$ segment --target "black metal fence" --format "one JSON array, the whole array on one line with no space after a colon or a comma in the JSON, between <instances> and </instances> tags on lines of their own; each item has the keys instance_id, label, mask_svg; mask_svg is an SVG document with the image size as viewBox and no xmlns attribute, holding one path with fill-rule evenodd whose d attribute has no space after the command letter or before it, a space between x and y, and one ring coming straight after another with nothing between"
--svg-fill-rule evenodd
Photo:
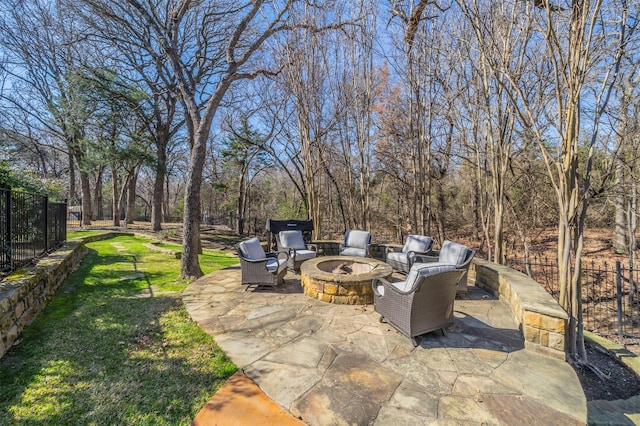
<instances>
[{"instance_id":1,"label":"black metal fence","mask_svg":"<svg viewBox=\"0 0 640 426\"><path fill-rule=\"evenodd\" d=\"M0 273L5 273L31 263L40 256L54 249L66 240L67 224L67 204L51 202L44 196L0 188Z\"/></svg>"},{"instance_id":2,"label":"black metal fence","mask_svg":"<svg viewBox=\"0 0 640 426\"><path fill-rule=\"evenodd\" d=\"M605 337L612 338L622 343L640 340L640 298L639 279L640 269L634 265L624 266L619 260L613 265L605 262L599 263L593 261L583 264L582 289L583 319L585 329ZM535 257L527 261L521 258L511 258L507 260L507 266L528 274L539 283L545 287L547 291L557 299L559 298L558 267L556 262L546 258Z\"/></svg>"},{"instance_id":3,"label":"black metal fence","mask_svg":"<svg viewBox=\"0 0 640 426\"><path fill-rule=\"evenodd\" d=\"M231 212L204 212L201 216L201 225L218 226L226 227L232 230L237 230L238 226L238 218L236 214ZM111 203L105 201L100 204L91 215L90 226L98 228L108 228L113 226L113 208ZM259 235L263 236L267 234L266 227L266 217L260 217L250 216L244 219L243 228L245 235ZM80 201L74 201L68 208L67 225L69 229L73 229L86 227L82 222L83 215L82 206ZM134 217L134 224L142 222L150 222L151 218L151 211L145 206L140 206L136 205ZM175 217L165 217L162 224L182 224L183 219L180 215ZM120 215L120 226L124 227L129 226L125 224L126 217L125 210L123 206Z\"/></svg>"},{"instance_id":4,"label":"black metal fence","mask_svg":"<svg viewBox=\"0 0 640 426\"><path fill-rule=\"evenodd\" d=\"M90 227L107 228L112 227L114 223L113 212L113 204L109 201L103 201L93 208L95 211L89 215L90 219ZM67 225L69 229L81 228L85 227L82 221L84 214L80 200L74 200L68 207ZM134 211L133 222L148 222L152 219L150 209L145 206L136 205ZM120 222L120 226L126 226L126 206L122 205L119 217ZM182 217L167 217L162 223L182 223Z\"/></svg>"}]
</instances>

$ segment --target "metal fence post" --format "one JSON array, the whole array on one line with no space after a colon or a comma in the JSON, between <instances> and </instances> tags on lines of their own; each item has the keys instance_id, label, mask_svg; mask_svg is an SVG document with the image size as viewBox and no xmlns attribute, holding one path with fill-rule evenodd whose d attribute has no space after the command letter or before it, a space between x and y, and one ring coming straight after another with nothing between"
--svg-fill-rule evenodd
<instances>
[{"instance_id":1,"label":"metal fence post","mask_svg":"<svg viewBox=\"0 0 640 426\"><path fill-rule=\"evenodd\" d=\"M13 247L12 224L12 208L11 204L12 200L12 191L9 187L5 194L6 194L6 231L8 247L6 247L9 262L9 266L13 271L14 265Z\"/></svg>"},{"instance_id":2,"label":"metal fence post","mask_svg":"<svg viewBox=\"0 0 640 426\"><path fill-rule=\"evenodd\" d=\"M43 202L43 211L44 217L43 224L44 246L44 251L45 253L49 251L49 211L48 213L49 207L49 200L48 196L45 196Z\"/></svg>"},{"instance_id":3,"label":"metal fence post","mask_svg":"<svg viewBox=\"0 0 640 426\"><path fill-rule=\"evenodd\" d=\"M637 322L634 319L635 310L634 307L634 300L635 296L634 291L635 286L634 279L634 275L633 263L631 259L629 259L629 295L628 299L629 313L629 319L628 323L631 324L631 328L630 333L635 334L634 324Z\"/></svg>"},{"instance_id":4,"label":"metal fence post","mask_svg":"<svg viewBox=\"0 0 640 426\"><path fill-rule=\"evenodd\" d=\"M616 263L616 288L617 310L618 332L619 338L619 342L623 342L622 312L622 290L621 267L619 259Z\"/></svg>"},{"instance_id":5,"label":"metal fence post","mask_svg":"<svg viewBox=\"0 0 640 426\"><path fill-rule=\"evenodd\" d=\"M64 198L64 207L60 212L60 218L62 222L62 226L60 229L60 236L59 234L57 240L62 241L66 241L67 236L67 232L68 206L68 200Z\"/></svg>"}]
</instances>

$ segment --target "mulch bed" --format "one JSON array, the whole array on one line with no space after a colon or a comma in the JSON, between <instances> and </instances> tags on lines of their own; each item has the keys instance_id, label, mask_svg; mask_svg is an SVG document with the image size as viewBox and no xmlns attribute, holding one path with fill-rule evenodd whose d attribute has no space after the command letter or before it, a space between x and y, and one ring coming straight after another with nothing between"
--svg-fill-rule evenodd
<instances>
[{"instance_id":1,"label":"mulch bed","mask_svg":"<svg viewBox=\"0 0 640 426\"><path fill-rule=\"evenodd\" d=\"M587 355L589 364L595 367L603 373L604 378L599 377L589 366L574 365L574 368L579 378L588 401L603 400L613 401L614 400L625 400L640 394L640 379L633 371L628 368L607 351L603 351L594 345L586 344Z\"/></svg>"}]
</instances>

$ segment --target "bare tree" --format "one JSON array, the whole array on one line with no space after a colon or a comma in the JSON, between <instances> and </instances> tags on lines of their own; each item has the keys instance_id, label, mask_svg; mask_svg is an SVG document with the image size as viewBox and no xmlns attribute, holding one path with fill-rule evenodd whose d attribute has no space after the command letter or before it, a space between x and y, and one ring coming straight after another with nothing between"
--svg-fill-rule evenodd
<instances>
[{"instance_id":1,"label":"bare tree","mask_svg":"<svg viewBox=\"0 0 640 426\"><path fill-rule=\"evenodd\" d=\"M361 225L362 229L371 230L371 224L371 159L373 152L373 106L376 100L376 80L373 53L373 47L377 22L375 14L370 14L366 21L361 23L358 27L358 31L354 38L355 43L352 48L354 70L352 76L353 80L352 84L355 97L354 108L352 114L355 127L355 133L358 149L359 171L359 194L362 218ZM374 5L366 2L360 5L364 10L373 9Z\"/></svg>"},{"instance_id":2,"label":"bare tree","mask_svg":"<svg viewBox=\"0 0 640 426\"><path fill-rule=\"evenodd\" d=\"M614 175L615 183L613 191L615 212L614 227L614 248L616 252L630 254L632 265L635 261L634 254L636 250L635 233L637 225L637 184L638 140L640 128L640 111L636 101L640 84L640 68L637 56L630 52L623 56L621 65L620 76L616 86L616 100L610 108L609 116L616 133L616 152L619 154L614 156ZM621 28L621 31L626 31L628 38L632 38L638 24L637 14L636 18L627 18L627 28ZM628 4L623 0L622 5Z\"/></svg>"},{"instance_id":3,"label":"bare tree","mask_svg":"<svg viewBox=\"0 0 640 426\"><path fill-rule=\"evenodd\" d=\"M572 0L566 8L545 2L541 4L523 3L523 15L528 20L523 24L532 26L542 39L545 47L545 56L541 60L551 74L550 80L554 97L553 108L555 112L555 119L551 121L555 143L549 143L550 132L541 128L540 116L536 116L523 74L517 75L505 71L508 93L512 96L513 104L525 127L529 128L535 138L556 196L558 215L558 257L560 292L559 303L569 312L568 337L568 355L577 360L586 360L583 337L581 285L585 219L592 189L591 184L594 148L597 141L599 123L610 96L612 83L616 78L621 56L620 49L606 50L606 38L610 40L609 46L622 46L620 33L609 32L602 18L610 15L609 11L603 12L603 3L598 0ZM582 105L583 90L593 77L594 70L600 73L602 84L594 96L595 111L588 140L586 160L580 158L580 134L584 112ZM594 66L601 61L607 64L603 68Z\"/></svg>"},{"instance_id":4,"label":"bare tree","mask_svg":"<svg viewBox=\"0 0 640 426\"><path fill-rule=\"evenodd\" d=\"M66 1L67 7L83 18L89 28L86 35L97 48L100 53L99 61L109 58L114 71L131 85L146 89L147 96L124 96L123 91L115 87L114 95L130 104L132 114L136 115L143 124L155 148L155 174L151 207L152 230L160 231L163 218L164 188L168 151L171 141L184 125L184 121L179 116L179 98L175 76L160 50L156 49L158 43L156 34L138 20L128 19L117 19L112 15L118 11L109 2L88 0L84 2Z\"/></svg>"},{"instance_id":5,"label":"bare tree","mask_svg":"<svg viewBox=\"0 0 640 426\"><path fill-rule=\"evenodd\" d=\"M408 119L405 129L403 142L409 145L411 196L410 227L415 232L434 236L440 240L445 239L445 219L442 213L447 203L443 183L449 172L454 145L458 142L454 134L455 122L453 112L458 101L459 91L453 82L457 66L455 53L448 56L444 52L455 52L457 48L449 36L439 29L441 25L450 25L446 12L451 4L430 0L417 2L411 1L393 1L391 14L398 17L402 41L395 40L395 48L405 57L396 61L395 70L402 77L407 106L403 113Z\"/></svg>"},{"instance_id":6,"label":"bare tree","mask_svg":"<svg viewBox=\"0 0 640 426\"><path fill-rule=\"evenodd\" d=\"M84 3L99 7L110 19L118 22L129 21L147 29L154 34L155 43L153 47L159 57L164 57L175 79L178 94L185 116L190 156L186 179L185 208L183 224L183 248L181 268L181 278L200 277L202 272L198 261L201 205L201 185L207 142L214 117L231 85L238 80L252 79L270 72L259 64L259 57L267 40L284 31L289 31L296 27L309 27L304 23L293 21L294 7L306 3L293 1L273 2L259 0L242 3L223 1L159 0L155 2L144 2L136 0L117 2L94 0L85 0Z\"/></svg>"},{"instance_id":7,"label":"bare tree","mask_svg":"<svg viewBox=\"0 0 640 426\"><path fill-rule=\"evenodd\" d=\"M326 34L298 31L293 33L281 47L281 54L286 65L283 73L284 83L293 101L293 107L295 114L295 132L292 136L297 137L300 162L303 175L304 201L308 215L314 224L314 239L323 233L323 216L327 211L322 202L322 177L327 176L334 185L337 192L338 201L342 207L343 199L341 191L324 158L326 152L331 150L328 141L331 131L335 128L337 119L334 106L339 104L330 102L332 94L329 89L331 70L329 47L336 44L330 43ZM346 212L341 206L343 226L346 227Z\"/></svg>"},{"instance_id":8,"label":"bare tree","mask_svg":"<svg viewBox=\"0 0 640 426\"><path fill-rule=\"evenodd\" d=\"M90 176L85 163L88 147L84 126L86 119L91 113L91 105L87 103L83 97L79 72L83 46L79 41L77 24L72 17L65 17L58 4L54 2L36 0L31 2L13 1L2 2L0 13L0 31L3 35L1 42L8 57L4 65L4 72L11 76L13 82L12 91L3 93L4 99L13 107L22 111L43 129L55 133L64 142L70 155L78 166L82 193L83 224L89 226L92 207L91 199Z\"/></svg>"},{"instance_id":9,"label":"bare tree","mask_svg":"<svg viewBox=\"0 0 640 426\"><path fill-rule=\"evenodd\" d=\"M477 111L480 113L479 122L483 124L477 137L485 140L487 172L489 184L484 192L490 195L493 214L493 261L504 265L505 259L504 223L507 210L506 202L508 174L518 140L516 138L516 117L506 91L506 74L513 75L521 74L528 65L527 60L530 53L527 42L532 35L528 26L521 27L519 21L511 18L521 13L518 3L494 2L489 4L478 1L458 2L472 28L478 50L476 58L470 58L470 64L475 70L474 75L478 84L471 86L478 99ZM485 221L485 234L488 227ZM545 85L542 79L539 84ZM479 158L476 164L480 166Z\"/></svg>"},{"instance_id":10,"label":"bare tree","mask_svg":"<svg viewBox=\"0 0 640 426\"><path fill-rule=\"evenodd\" d=\"M294 130L296 127L294 123L295 111L293 110L295 103L291 101L291 94L288 90L286 84L281 84L279 80L285 80L287 73L281 73L279 79L273 80L261 80L262 83L270 82L268 86L263 84L258 92L262 94L262 106L259 110L263 119L265 128L272 129L271 136L263 148L271 157L288 179L294 191L287 191L287 205L282 207L292 210L292 217L309 217L308 203L306 201L306 183L304 179L304 168L301 160L299 138Z\"/></svg>"},{"instance_id":11,"label":"bare tree","mask_svg":"<svg viewBox=\"0 0 640 426\"><path fill-rule=\"evenodd\" d=\"M236 193L237 197L236 206L237 231L238 235L243 235L245 231L245 223L247 216L251 183L259 170L265 166L266 158L266 152L263 148L265 144L265 137L253 129L249 123L248 118L243 117L237 129L232 123L229 123L229 134L225 139L223 143L225 148L222 151L222 164L231 168L233 176L236 181Z\"/></svg>"}]
</instances>

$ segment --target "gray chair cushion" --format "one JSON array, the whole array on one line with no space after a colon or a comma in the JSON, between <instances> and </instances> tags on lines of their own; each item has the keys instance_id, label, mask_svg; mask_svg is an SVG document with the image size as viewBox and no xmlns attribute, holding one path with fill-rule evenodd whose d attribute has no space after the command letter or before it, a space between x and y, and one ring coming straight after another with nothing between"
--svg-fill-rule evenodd
<instances>
[{"instance_id":1,"label":"gray chair cushion","mask_svg":"<svg viewBox=\"0 0 640 426\"><path fill-rule=\"evenodd\" d=\"M406 291L412 288L408 280L404 280L406 281L394 282L390 283L399 290L402 291ZM382 291L381 294L384 295L384 291Z\"/></svg>"},{"instance_id":2,"label":"gray chair cushion","mask_svg":"<svg viewBox=\"0 0 640 426\"><path fill-rule=\"evenodd\" d=\"M399 262L405 264L409 263L408 262L408 256L406 252L389 252L387 255L387 260L390 261L388 260Z\"/></svg>"},{"instance_id":3,"label":"gray chair cushion","mask_svg":"<svg viewBox=\"0 0 640 426\"><path fill-rule=\"evenodd\" d=\"M409 235L401 252L406 253L412 251L417 252L424 253L428 252L431 248L433 244L433 240L429 237L421 235Z\"/></svg>"},{"instance_id":4,"label":"gray chair cushion","mask_svg":"<svg viewBox=\"0 0 640 426\"><path fill-rule=\"evenodd\" d=\"M310 259L315 258L317 253L312 250L308 250L304 249L306 250L296 250L295 259L297 261L307 260Z\"/></svg>"},{"instance_id":5,"label":"gray chair cushion","mask_svg":"<svg viewBox=\"0 0 640 426\"><path fill-rule=\"evenodd\" d=\"M348 230L345 235L345 239L344 246L353 248L366 249L370 242L371 235L368 231L354 230Z\"/></svg>"},{"instance_id":6,"label":"gray chair cushion","mask_svg":"<svg viewBox=\"0 0 640 426\"><path fill-rule=\"evenodd\" d=\"M242 242L239 245L245 258L252 260L261 260L266 258L266 255L257 236L250 239Z\"/></svg>"},{"instance_id":7,"label":"gray chair cushion","mask_svg":"<svg viewBox=\"0 0 640 426\"><path fill-rule=\"evenodd\" d=\"M367 255L366 249L364 249L348 247L349 248L344 248L340 254L342 255L351 256L355 256L366 257Z\"/></svg>"},{"instance_id":8,"label":"gray chair cushion","mask_svg":"<svg viewBox=\"0 0 640 426\"><path fill-rule=\"evenodd\" d=\"M289 230L287 231L282 231L278 234L279 236L280 242L283 248L294 248L297 250L306 250L306 245L303 238L302 232L297 230Z\"/></svg>"},{"instance_id":9,"label":"gray chair cushion","mask_svg":"<svg viewBox=\"0 0 640 426\"><path fill-rule=\"evenodd\" d=\"M470 249L463 245L446 240L442 245L439 256L439 262L445 264L460 265L464 263L468 256Z\"/></svg>"},{"instance_id":10,"label":"gray chair cushion","mask_svg":"<svg viewBox=\"0 0 640 426\"><path fill-rule=\"evenodd\" d=\"M390 284L399 290L405 292L411 290L416 285L419 278L429 276L435 275L439 273L456 270L455 265L445 264L439 262L429 263L430 264L418 263L413 265L410 270L405 281L393 282ZM384 286L380 285L375 288L382 295L384 295Z\"/></svg>"},{"instance_id":11,"label":"gray chair cushion","mask_svg":"<svg viewBox=\"0 0 640 426\"><path fill-rule=\"evenodd\" d=\"M439 262L433 262L431 263L417 263L412 266L412 270L414 270L421 276L430 276L441 273L456 270L456 265Z\"/></svg>"},{"instance_id":12,"label":"gray chair cushion","mask_svg":"<svg viewBox=\"0 0 640 426\"><path fill-rule=\"evenodd\" d=\"M456 270L456 266L452 264L447 264L440 262L435 262L433 263L417 263L412 266L403 285L403 291L408 291L415 285L421 276L429 276L444 272Z\"/></svg>"},{"instance_id":13,"label":"gray chair cushion","mask_svg":"<svg viewBox=\"0 0 640 426\"><path fill-rule=\"evenodd\" d=\"M274 273L277 271L281 270L281 268L286 266L286 259L271 259L266 262L265 266L268 271Z\"/></svg>"}]
</instances>

